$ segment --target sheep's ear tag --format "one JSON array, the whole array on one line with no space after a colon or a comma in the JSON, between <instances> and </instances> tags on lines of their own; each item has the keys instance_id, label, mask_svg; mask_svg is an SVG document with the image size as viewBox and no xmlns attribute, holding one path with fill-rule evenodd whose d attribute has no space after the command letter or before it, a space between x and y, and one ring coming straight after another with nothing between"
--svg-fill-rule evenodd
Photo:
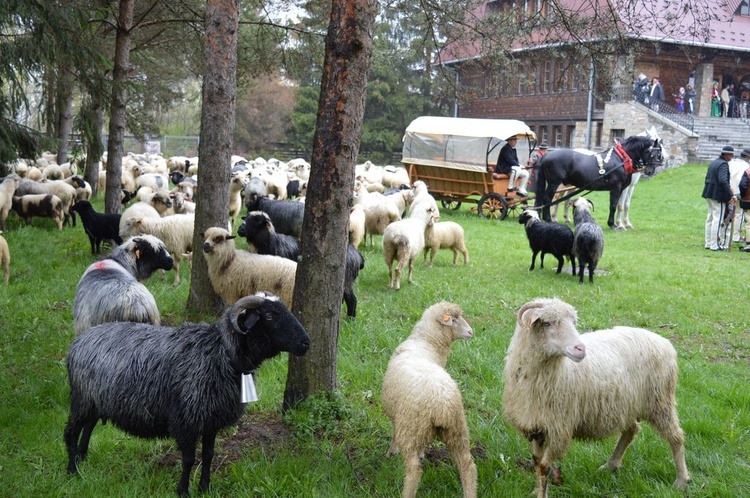
<instances>
[{"instance_id":1,"label":"sheep's ear tag","mask_svg":"<svg viewBox=\"0 0 750 498\"><path fill-rule=\"evenodd\" d=\"M238 332L245 334L256 324L259 319L259 314L256 312L251 312L248 310L244 310L239 317L238 323L240 326L240 330Z\"/></svg>"},{"instance_id":2,"label":"sheep's ear tag","mask_svg":"<svg viewBox=\"0 0 750 498\"><path fill-rule=\"evenodd\" d=\"M252 374L242 374L241 381L241 403L245 403L254 402L258 401L258 397L253 378Z\"/></svg>"},{"instance_id":3,"label":"sheep's ear tag","mask_svg":"<svg viewBox=\"0 0 750 498\"><path fill-rule=\"evenodd\" d=\"M453 321L453 320L451 315L446 314L442 316L440 322L444 325L451 325Z\"/></svg>"},{"instance_id":4,"label":"sheep's ear tag","mask_svg":"<svg viewBox=\"0 0 750 498\"><path fill-rule=\"evenodd\" d=\"M136 249L135 254L137 261L140 257L140 250L138 249Z\"/></svg>"}]
</instances>

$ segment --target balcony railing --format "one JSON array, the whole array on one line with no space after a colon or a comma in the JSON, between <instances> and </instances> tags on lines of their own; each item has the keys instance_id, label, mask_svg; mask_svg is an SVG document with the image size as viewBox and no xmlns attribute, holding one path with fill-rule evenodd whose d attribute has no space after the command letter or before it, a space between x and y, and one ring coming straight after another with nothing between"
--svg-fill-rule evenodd
<instances>
[{"instance_id":1,"label":"balcony railing","mask_svg":"<svg viewBox=\"0 0 750 498\"><path fill-rule=\"evenodd\" d=\"M689 112L681 112L674 106L661 101L658 105L658 108L642 101L635 96L632 87L626 86L614 87L613 89L610 100L614 102L621 102L632 101L655 112L689 130L694 132L694 118ZM685 108L687 109L688 103L685 101Z\"/></svg>"}]
</instances>

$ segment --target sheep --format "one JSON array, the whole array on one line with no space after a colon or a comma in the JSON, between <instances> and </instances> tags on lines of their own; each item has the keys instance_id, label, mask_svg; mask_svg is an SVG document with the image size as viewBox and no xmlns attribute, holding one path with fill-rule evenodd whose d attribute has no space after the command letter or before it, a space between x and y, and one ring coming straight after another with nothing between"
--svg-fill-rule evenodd
<instances>
[{"instance_id":1,"label":"sheep","mask_svg":"<svg viewBox=\"0 0 750 498\"><path fill-rule=\"evenodd\" d=\"M122 233L128 220L132 218L145 217L156 218L160 218L159 212L150 204L143 202L136 202L123 211L121 214L118 233Z\"/></svg>"},{"instance_id":2,"label":"sheep","mask_svg":"<svg viewBox=\"0 0 750 498\"><path fill-rule=\"evenodd\" d=\"M162 241L150 235L141 235L127 240L116 248L111 254L89 266L77 284L73 307L73 317L74 329L77 334L98 324L117 321L149 323L159 325L160 315L154 298L147 288L141 283L158 269L171 270L174 261Z\"/></svg>"},{"instance_id":3,"label":"sheep","mask_svg":"<svg viewBox=\"0 0 750 498\"><path fill-rule=\"evenodd\" d=\"M192 201L194 197L195 190L198 188L196 183L184 180L177 184L175 188L171 190L171 193L179 192L185 195L185 199Z\"/></svg>"},{"instance_id":4,"label":"sheep","mask_svg":"<svg viewBox=\"0 0 750 498\"><path fill-rule=\"evenodd\" d=\"M264 211L254 211L249 213L238 230L238 235L246 238L248 245L253 248L257 254L279 256L296 262L299 258L299 242L296 238L286 235L276 233L270 218ZM357 300L354 290L354 284L360 270L364 268L364 258L355 247L348 245L345 263L345 276L343 298L347 308L347 316L355 319Z\"/></svg>"},{"instance_id":5,"label":"sheep","mask_svg":"<svg viewBox=\"0 0 750 498\"><path fill-rule=\"evenodd\" d=\"M71 209L79 214L85 231L89 239L92 254L101 254L101 241L108 240L113 240L118 246L124 242L119 234L119 226L121 218L121 214L114 214L100 213L96 212L90 202L86 200L80 200Z\"/></svg>"},{"instance_id":6,"label":"sheep","mask_svg":"<svg viewBox=\"0 0 750 498\"><path fill-rule=\"evenodd\" d=\"M0 231L0 265L2 265L4 278L3 279L6 286L9 282L10 270L10 265L11 259L9 247L7 242L3 236L2 238L2 231Z\"/></svg>"},{"instance_id":7,"label":"sheep","mask_svg":"<svg viewBox=\"0 0 750 498\"><path fill-rule=\"evenodd\" d=\"M396 187L406 184L410 184L410 179L407 170L402 166L397 167L388 165L383 168L382 184L389 188Z\"/></svg>"},{"instance_id":8,"label":"sheep","mask_svg":"<svg viewBox=\"0 0 750 498\"><path fill-rule=\"evenodd\" d=\"M143 187L150 187L155 192L169 190L169 176L156 173L140 174L136 179L136 189Z\"/></svg>"},{"instance_id":9,"label":"sheep","mask_svg":"<svg viewBox=\"0 0 750 498\"><path fill-rule=\"evenodd\" d=\"M364 234L366 243L369 236L369 245L373 247L373 235L383 235L387 227L394 222L401 220L401 213L398 208L394 203L386 202L381 202L370 205L365 208L365 230ZM360 206L363 204L356 204Z\"/></svg>"},{"instance_id":10,"label":"sheep","mask_svg":"<svg viewBox=\"0 0 750 498\"><path fill-rule=\"evenodd\" d=\"M79 176L75 175L73 176L67 177L63 180L70 185L75 188L76 194L74 203L80 200L89 200L92 196L92 189L91 185Z\"/></svg>"},{"instance_id":11,"label":"sheep","mask_svg":"<svg viewBox=\"0 0 750 498\"><path fill-rule=\"evenodd\" d=\"M593 283L593 276L599 261L603 252L604 242L603 233L601 227L597 225L590 212L594 205L587 199L582 197L575 200L572 204L574 211L574 226L575 224L573 251L578 260L579 270L579 283L583 283L584 277L584 268L588 265L589 282Z\"/></svg>"},{"instance_id":12,"label":"sheep","mask_svg":"<svg viewBox=\"0 0 750 498\"><path fill-rule=\"evenodd\" d=\"M557 274L561 273L566 255L570 259L572 266L572 275L576 276L576 262L573 250L574 236L573 232L568 226L553 222L545 222L540 220L538 212L532 209L526 209L519 217L518 222L525 225L525 230L532 253L532 259L529 271L534 270L537 255L541 253L540 269L543 269L544 254L552 254L558 261Z\"/></svg>"},{"instance_id":13,"label":"sheep","mask_svg":"<svg viewBox=\"0 0 750 498\"><path fill-rule=\"evenodd\" d=\"M435 210L435 215L439 217L439 210L437 204L433 196L429 194L427 186L423 181L419 180L413 183L413 188L414 198L409 209L409 215L422 205Z\"/></svg>"},{"instance_id":14,"label":"sheep","mask_svg":"<svg viewBox=\"0 0 750 498\"><path fill-rule=\"evenodd\" d=\"M619 432L620 438L612 455L602 468L614 471L621 467L623 455L639 430L641 420L646 420L671 447L677 475L675 486L683 491L691 480L685 462L684 437L677 415L675 395L678 369L676 350L668 340L648 330L622 326L579 335L577 328L577 313L573 307L558 299L539 299L523 305L517 314L517 324L507 352L504 369L505 385L502 400L505 419L525 438L530 441L536 468L536 492L538 498L547 498L547 474L554 462L563 458L573 439L603 439Z\"/></svg>"},{"instance_id":15,"label":"sheep","mask_svg":"<svg viewBox=\"0 0 750 498\"><path fill-rule=\"evenodd\" d=\"M248 212L255 211L263 211L267 213L271 219L277 232L280 233L293 236L299 239L301 237L304 212L304 204L299 202L274 200L256 193L252 193L245 197L245 203Z\"/></svg>"},{"instance_id":16,"label":"sheep","mask_svg":"<svg viewBox=\"0 0 750 498\"><path fill-rule=\"evenodd\" d=\"M237 217L241 211L243 206L241 194L244 188L247 179L245 175L240 173L237 173L232 175L229 186L229 211L228 215L230 232L233 228Z\"/></svg>"},{"instance_id":17,"label":"sheep","mask_svg":"<svg viewBox=\"0 0 750 498\"><path fill-rule=\"evenodd\" d=\"M256 254L235 249L234 236L224 228L212 227L203 232L203 252L207 263L209 278L216 293L227 303L233 302L243 296L261 291L269 291L278 296L287 307L291 308L294 288L297 263L285 258L276 256Z\"/></svg>"},{"instance_id":18,"label":"sheep","mask_svg":"<svg viewBox=\"0 0 750 498\"><path fill-rule=\"evenodd\" d=\"M411 217L392 223L385 229L382 241L384 259L388 268L389 278L389 288L400 289L400 281L403 268L408 264L408 282L412 283L412 274L415 260L425 247L425 229L431 218L439 219L435 208L423 206L412 212ZM393 268L394 259L397 263L394 273Z\"/></svg>"},{"instance_id":19,"label":"sheep","mask_svg":"<svg viewBox=\"0 0 750 498\"><path fill-rule=\"evenodd\" d=\"M251 197L254 193L258 197L266 195L266 185L264 181L260 177L256 176L251 176L248 180L244 188L242 195L245 200L246 204Z\"/></svg>"},{"instance_id":20,"label":"sheep","mask_svg":"<svg viewBox=\"0 0 750 498\"><path fill-rule=\"evenodd\" d=\"M68 377L71 394L70 414L64 433L68 456L67 473L77 474L79 464L87 455L89 439L97 421L109 421L130 434L144 438L170 437L175 439L182 456L182 470L177 489L179 496L188 496L191 470L194 464L197 440L202 439L202 465L199 490L208 491L216 435L221 430L237 423L244 411L241 389L243 375L255 370L266 360L284 352L300 356L309 351L310 337L295 316L274 296L261 294L243 297L226 310L218 322L211 325L188 323L175 327L164 327L147 324L113 323L97 326L78 335L71 344L67 358Z\"/></svg>"},{"instance_id":21,"label":"sheep","mask_svg":"<svg viewBox=\"0 0 750 498\"><path fill-rule=\"evenodd\" d=\"M72 226L76 227L76 218L75 213L70 210L75 201L77 193L75 188L63 180L48 181L38 182L22 178L16 190L15 195L19 196L31 194L53 194L60 198L63 204L64 220L63 225L67 224L72 218Z\"/></svg>"},{"instance_id":22,"label":"sheep","mask_svg":"<svg viewBox=\"0 0 750 498\"><path fill-rule=\"evenodd\" d=\"M358 248L365 236L365 231L366 213L364 207L358 204L352 207L350 213L348 230L349 236L349 244L356 248Z\"/></svg>"},{"instance_id":23,"label":"sheep","mask_svg":"<svg viewBox=\"0 0 750 498\"><path fill-rule=\"evenodd\" d=\"M477 470L470 452L469 433L466 421L461 393L456 383L445 370L452 342L460 339L467 340L472 338L473 332L458 305L441 301L426 310L408 338L398 346L388 364L383 380L381 392L381 404L392 425L393 436L389 454L401 453L406 471L402 498L413 498L416 494L422 471L421 459L427 447L438 437L444 442L458 468L465 498L477 497Z\"/></svg>"},{"instance_id":24,"label":"sheep","mask_svg":"<svg viewBox=\"0 0 750 498\"><path fill-rule=\"evenodd\" d=\"M133 236L143 234L153 235L163 241L168 250L174 256L174 268L175 274L174 285L180 285L180 263L184 258L184 254L192 251L192 243L195 220L195 214L177 214L166 216L162 218L140 217L129 218L120 230L120 237Z\"/></svg>"},{"instance_id":25,"label":"sheep","mask_svg":"<svg viewBox=\"0 0 750 498\"><path fill-rule=\"evenodd\" d=\"M449 221L441 222L436 222L432 216L425 229L424 238L425 238L424 257L423 261L426 262L428 251L430 255L429 267L433 266L434 255L441 249L451 249L453 253L453 266L456 266L458 255L460 252L463 256L464 265L468 264L469 260L468 250L465 243L463 228L457 223Z\"/></svg>"},{"instance_id":26,"label":"sheep","mask_svg":"<svg viewBox=\"0 0 750 498\"><path fill-rule=\"evenodd\" d=\"M17 189L20 183L21 179L17 174L11 173L5 177L3 181L0 184L0 231L4 231L6 228L6 221L9 213L13 205L13 199L14 193Z\"/></svg>"},{"instance_id":27,"label":"sheep","mask_svg":"<svg viewBox=\"0 0 750 498\"><path fill-rule=\"evenodd\" d=\"M53 219L58 230L62 230L64 218L63 205L62 200L54 194L30 194L26 195L12 197L12 210L29 225L34 216L40 217L44 217Z\"/></svg>"},{"instance_id":28,"label":"sheep","mask_svg":"<svg viewBox=\"0 0 750 498\"><path fill-rule=\"evenodd\" d=\"M172 203L173 209L176 214L195 213L196 206L194 202L186 200L184 194L178 192L170 193L170 197L172 198Z\"/></svg>"}]
</instances>

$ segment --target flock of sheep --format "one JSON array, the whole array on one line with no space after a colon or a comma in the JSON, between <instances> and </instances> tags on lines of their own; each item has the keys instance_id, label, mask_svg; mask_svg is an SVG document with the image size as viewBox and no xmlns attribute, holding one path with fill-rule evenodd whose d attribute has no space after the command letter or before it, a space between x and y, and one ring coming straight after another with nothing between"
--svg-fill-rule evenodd
<instances>
[{"instance_id":1,"label":"flock of sheep","mask_svg":"<svg viewBox=\"0 0 750 498\"><path fill-rule=\"evenodd\" d=\"M109 420L127 432L142 437L173 437L182 453L182 472L177 491L187 496L198 439L202 441L201 491L208 488L216 433L238 421L243 412L242 384L263 361L285 351L302 356L311 345L305 330L290 311L304 204L288 197L304 197L310 165L300 160L287 163L233 158L229 226L208 228L201 238L211 283L229 307L213 325L188 323L175 327L161 327L157 303L142 282L157 271L175 270L175 284L179 284L179 264L192 254L197 159L144 157L132 155L123 160L123 190L134 201L119 215L98 214L89 203L90 191L71 165L19 165L0 185L0 226L4 227L8 212L54 218L59 228L78 213L89 239L92 254L100 254L102 241L113 241L114 250L88 267L77 284L73 308L75 336L67 361L72 406L64 434L68 455L68 471L74 474L87 454L90 437L97 422ZM677 475L674 485L684 490L691 481L685 464L684 438L676 410L677 358L668 340L648 331L624 326L579 335L576 310L558 299L537 299L521 307L505 361L503 405L505 419L530 443L536 470L536 497L545 498L553 464L563 458L573 439L600 439L619 433L620 439L604 469L616 470L644 420L671 446ZM402 497L415 497L420 480L425 449L437 438L443 441L457 465L465 498L477 497L477 470L472 456L461 391L445 369L453 341L471 339L474 333L458 305L444 301L427 308L409 337L395 349L382 379L381 404L394 429L389 453L401 453L406 468ZM366 262L357 248L379 234L391 288L399 290L404 268L409 282L419 256L431 266L437 250L451 249L455 266L459 254L469 263L463 228L455 222L440 221L439 207L421 180L411 185L402 168L380 168L368 162L357 166L343 299L350 317L356 316L355 279ZM533 210L520 215L532 252L532 271L538 254L557 257L559 274L568 256L575 276L577 258L580 283L587 265L591 282L603 249L603 232L590 215L591 203L582 197L573 203L575 230L560 224L542 222ZM233 230L244 204L248 214L236 230L252 250L236 249ZM9 254L7 242L0 235L0 261L8 284Z\"/></svg>"}]
</instances>

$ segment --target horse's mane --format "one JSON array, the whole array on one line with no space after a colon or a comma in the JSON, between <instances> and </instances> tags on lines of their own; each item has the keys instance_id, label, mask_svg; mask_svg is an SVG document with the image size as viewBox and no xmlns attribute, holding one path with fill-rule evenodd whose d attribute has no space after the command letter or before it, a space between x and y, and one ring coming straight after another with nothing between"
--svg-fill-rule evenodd
<instances>
[{"instance_id":1,"label":"horse's mane","mask_svg":"<svg viewBox=\"0 0 750 498\"><path fill-rule=\"evenodd\" d=\"M651 144L655 140L650 137L646 136L631 136L622 141L621 145L626 148L630 146L642 146L646 144L646 143Z\"/></svg>"}]
</instances>

